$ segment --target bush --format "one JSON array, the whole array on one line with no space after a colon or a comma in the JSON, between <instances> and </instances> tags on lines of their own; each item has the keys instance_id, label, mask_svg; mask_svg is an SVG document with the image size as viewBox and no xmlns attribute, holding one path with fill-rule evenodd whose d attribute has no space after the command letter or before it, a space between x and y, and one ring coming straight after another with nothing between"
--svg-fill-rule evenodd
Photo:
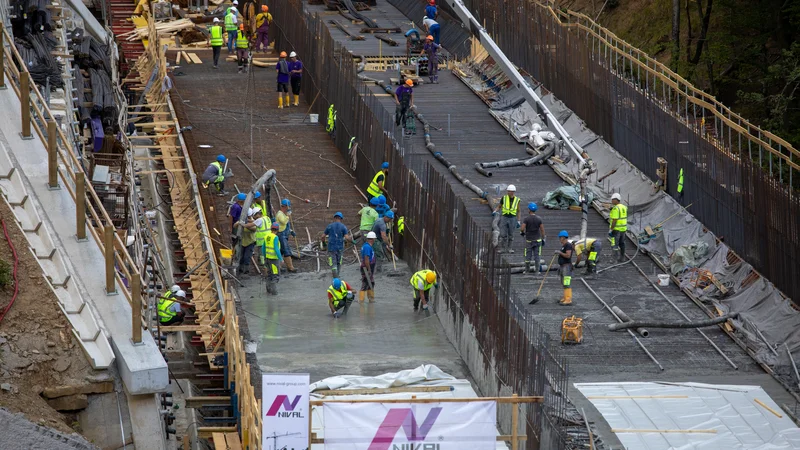
<instances>
[{"instance_id":1,"label":"bush","mask_svg":"<svg viewBox=\"0 0 800 450\"><path fill-rule=\"evenodd\" d=\"M4 260L0 259L0 288L4 288L12 284L13 280L12 266Z\"/></svg>"}]
</instances>

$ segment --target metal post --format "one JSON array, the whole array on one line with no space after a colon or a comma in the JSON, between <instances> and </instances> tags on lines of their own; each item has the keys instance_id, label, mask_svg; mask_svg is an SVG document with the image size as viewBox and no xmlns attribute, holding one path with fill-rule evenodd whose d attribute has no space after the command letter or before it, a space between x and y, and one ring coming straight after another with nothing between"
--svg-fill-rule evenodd
<instances>
[{"instance_id":1,"label":"metal post","mask_svg":"<svg viewBox=\"0 0 800 450\"><path fill-rule=\"evenodd\" d=\"M518 440L519 442L518 433L518 429L519 407L519 403L514 402L512 405L512 450L518 450ZM512 398L517 398L518 394L512 394Z\"/></svg>"},{"instance_id":2,"label":"metal post","mask_svg":"<svg viewBox=\"0 0 800 450\"><path fill-rule=\"evenodd\" d=\"M58 180L57 142L57 126L56 122L52 120L47 120L48 148L48 188L51 190L59 189Z\"/></svg>"},{"instance_id":3,"label":"metal post","mask_svg":"<svg viewBox=\"0 0 800 450\"><path fill-rule=\"evenodd\" d=\"M132 342L139 345L142 341L142 316L141 287L141 281L139 272L134 272L132 276L130 287L131 289L132 311Z\"/></svg>"},{"instance_id":4,"label":"metal post","mask_svg":"<svg viewBox=\"0 0 800 450\"><path fill-rule=\"evenodd\" d=\"M20 134L22 139L27 140L33 139L31 131L30 80L30 76L28 72L20 72L20 96L21 112L22 130Z\"/></svg>"},{"instance_id":5,"label":"metal post","mask_svg":"<svg viewBox=\"0 0 800 450\"><path fill-rule=\"evenodd\" d=\"M78 241L87 241L86 228L86 204L85 177L83 173L79 172L76 177L76 237Z\"/></svg>"},{"instance_id":6,"label":"metal post","mask_svg":"<svg viewBox=\"0 0 800 450\"><path fill-rule=\"evenodd\" d=\"M114 295L117 293L115 287L115 265L114 242L114 226L108 223L104 228L104 244L105 264L106 286L106 291L107 295Z\"/></svg>"},{"instance_id":7,"label":"metal post","mask_svg":"<svg viewBox=\"0 0 800 450\"><path fill-rule=\"evenodd\" d=\"M0 90L4 90L8 88L5 84L5 53L4 48L5 50L4 35L4 27L2 23L0 23Z\"/></svg>"}]
</instances>

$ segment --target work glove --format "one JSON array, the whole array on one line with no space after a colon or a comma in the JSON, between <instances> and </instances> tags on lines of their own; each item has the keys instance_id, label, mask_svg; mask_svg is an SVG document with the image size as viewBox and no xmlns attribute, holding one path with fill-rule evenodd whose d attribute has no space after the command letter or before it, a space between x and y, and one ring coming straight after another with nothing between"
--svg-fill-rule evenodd
<instances>
[{"instance_id":1,"label":"work glove","mask_svg":"<svg viewBox=\"0 0 800 450\"><path fill-rule=\"evenodd\" d=\"M290 233L290 234L292 237L296 237L296 233L293 229Z\"/></svg>"},{"instance_id":2,"label":"work glove","mask_svg":"<svg viewBox=\"0 0 800 450\"><path fill-rule=\"evenodd\" d=\"M611 238L613 237L613 231L611 230L609 230L608 237Z\"/></svg>"},{"instance_id":3,"label":"work glove","mask_svg":"<svg viewBox=\"0 0 800 450\"><path fill-rule=\"evenodd\" d=\"M585 266L587 264L583 261L578 262L575 266L576 268L580 268Z\"/></svg>"},{"instance_id":4,"label":"work glove","mask_svg":"<svg viewBox=\"0 0 800 450\"><path fill-rule=\"evenodd\" d=\"M555 256L556 255L559 255L560 254L560 250L558 250L554 251Z\"/></svg>"},{"instance_id":5,"label":"work glove","mask_svg":"<svg viewBox=\"0 0 800 450\"><path fill-rule=\"evenodd\" d=\"M542 246L546 246L546 239L542 239Z\"/></svg>"},{"instance_id":6,"label":"work glove","mask_svg":"<svg viewBox=\"0 0 800 450\"><path fill-rule=\"evenodd\" d=\"M386 247L390 250L393 250L393 245L389 245Z\"/></svg>"},{"instance_id":7,"label":"work glove","mask_svg":"<svg viewBox=\"0 0 800 450\"><path fill-rule=\"evenodd\" d=\"M517 221L516 228L518 228L518 230L521 226L521 222L519 221Z\"/></svg>"},{"instance_id":8,"label":"work glove","mask_svg":"<svg viewBox=\"0 0 800 450\"><path fill-rule=\"evenodd\" d=\"M334 319L335 318L339 318L341 314L339 311L335 311L333 314Z\"/></svg>"},{"instance_id":9,"label":"work glove","mask_svg":"<svg viewBox=\"0 0 800 450\"><path fill-rule=\"evenodd\" d=\"M498 212L497 211L493 211L492 214L493 217L498 215Z\"/></svg>"},{"instance_id":10,"label":"work glove","mask_svg":"<svg viewBox=\"0 0 800 450\"><path fill-rule=\"evenodd\" d=\"M525 232L524 231L520 231L520 235L524 237L525 236Z\"/></svg>"}]
</instances>

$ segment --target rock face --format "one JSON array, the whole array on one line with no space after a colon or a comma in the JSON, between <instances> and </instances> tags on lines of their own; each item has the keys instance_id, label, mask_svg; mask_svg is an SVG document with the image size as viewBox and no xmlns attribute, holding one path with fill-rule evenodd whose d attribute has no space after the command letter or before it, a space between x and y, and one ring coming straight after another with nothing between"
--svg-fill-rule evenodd
<instances>
[{"instance_id":1,"label":"rock face","mask_svg":"<svg viewBox=\"0 0 800 450\"><path fill-rule=\"evenodd\" d=\"M58 411L75 411L85 409L88 405L88 397L84 394L68 395L54 399L48 399L47 402L52 408Z\"/></svg>"}]
</instances>

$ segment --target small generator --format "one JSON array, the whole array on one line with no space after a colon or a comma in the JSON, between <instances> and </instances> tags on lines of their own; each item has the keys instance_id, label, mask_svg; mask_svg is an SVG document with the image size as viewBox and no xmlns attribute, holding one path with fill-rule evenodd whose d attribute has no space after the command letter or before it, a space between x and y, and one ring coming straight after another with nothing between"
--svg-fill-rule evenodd
<instances>
[{"instance_id":1,"label":"small generator","mask_svg":"<svg viewBox=\"0 0 800 450\"><path fill-rule=\"evenodd\" d=\"M579 344L582 342L583 334L583 318L576 318L574 315L566 318L562 321L561 334L561 340L562 344Z\"/></svg>"}]
</instances>

